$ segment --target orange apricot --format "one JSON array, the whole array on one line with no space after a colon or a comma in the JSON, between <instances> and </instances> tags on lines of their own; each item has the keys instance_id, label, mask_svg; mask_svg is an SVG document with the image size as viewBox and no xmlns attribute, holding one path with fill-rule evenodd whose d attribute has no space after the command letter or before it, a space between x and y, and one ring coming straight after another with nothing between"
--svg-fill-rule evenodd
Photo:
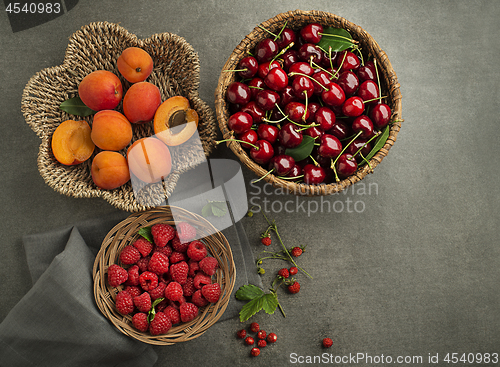
<instances>
[{"instance_id":1,"label":"orange apricot","mask_svg":"<svg viewBox=\"0 0 500 367\"><path fill-rule=\"evenodd\" d=\"M134 175L140 180L146 183L154 183L166 178L170 174L172 166L170 150L163 142L154 137L145 137L134 142L127 150L127 158L130 171Z\"/></svg>"},{"instance_id":2,"label":"orange apricot","mask_svg":"<svg viewBox=\"0 0 500 367\"><path fill-rule=\"evenodd\" d=\"M91 136L92 140L96 146L103 150L117 151L125 148L131 141L133 133L131 124L125 116L116 110L103 110L96 113L93 119Z\"/></svg>"},{"instance_id":3,"label":"orange apricot","mask_svg":"<svg viewBox=\"0 0 500 367\"><path fill-rule=\"evenodd\" d=\"M117 59L117 67L122 76L128 81L132 83L140 82L146 80L152 72L154 63L150 55L143 49L136 47L127 47Z\"/></svg>"},{"instance_id":4,"label":"orange apricot","mask_svg":"<svg viewBox=\"0 0 500 367\"><path fill-rule=\"evenodd\" d=\"M127 161L125 157L119 153L114 151L102 151L93 158L91 169L91 174L94 184L100 188L107 190L111 190L122 186L130 180L130 173Z\"/></svg>"},{"instance_id":5,"label":"orange apricot","mask_svg":"<svg viewBox=\"0 0 500 367\"><path fill-rule=\"evenodd\" d=\"M154 131L157 137L169 146L176 146L181 144L188 140L195 132L197 130L199 118L196 110L191 108L188 99L182 96L174 96L169 98L160 105L157 110L154 117Z\"/></svg>"},{"instance_id":6,"label":"orange apricot","mask_svg":"<svg viewBox=\"0 0 500 367\"><path fill-rule=\"evenodd\" d=\"M120 80L117 75L109 71L103 70L97 70L85 76L79 85L78 90L79 97L86 106L95 111L97 111L116 108L120 102L123 96L123 88Z\"/></svg>"},{"instance_id":7,"label":"orange apricot","mask_svg":"<svg viewBox=\"0 0 500 367\"><path fill-rule=\"evenodd\" d=\"M123 101L123 111L128 120L132 123L145 123L153 120L155 113L161 102L161 96L159 88L153 84L148 82L139 82L132 85L125 94Z\"/></svg>"},{"instance_id":8,"label":"orange apricot","mask_svg":"<svg viewBox=\"0 0 500 367\"><path fill-rule=\"evenodd\" d=\"M95 148L95 146L91 139L91 129L89 125L86 121L82 121L66 120L57 127L53 134L51 144L52 151L55 157L61 164L68 165L75 165L83 162L90 158Z\"/></svg>"}]
</instances>

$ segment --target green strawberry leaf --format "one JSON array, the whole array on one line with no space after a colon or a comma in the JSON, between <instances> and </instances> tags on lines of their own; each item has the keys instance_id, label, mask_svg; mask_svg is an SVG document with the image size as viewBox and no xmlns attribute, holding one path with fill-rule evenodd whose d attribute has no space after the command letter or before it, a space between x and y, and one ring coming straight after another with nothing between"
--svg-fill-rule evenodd
<instances>
[{"instance_id":1,"label":"green strawberry leaf","mask_svg":"<svg viewBox=\"0 0 500 367\"><path fill-rule=\"evenodd\" d=\"M264 302L264 301L263 297L259 297L250 301L243 306L239 314L240 318L240 322L242 322L246 321L262 309Z\"/></svg>"},{"instance_id":2,"label":"green strawberry leaf","mask_svg":"<svg viewBox=\"0 0 500 367\"><path fill-rule=\"evenodd\" d=\"M93 110L86 106L80 98L81 97L75 97L69 99L65 101L60 104L60 109L70 114L78 116L85 117L93 114L97 112Z\"/></svg>"},{"instance_id":3,"label":"green strawberry leaf","mask_svg":"<svg viewBox=\"0 0 500 367\"><path fill-rule=\"evenodd\" d=\"M294 148L287 148L284 153L292 157L297 162L302 160L308 157L311 153L314 147L314 145L315 139L312 137L308 135L304 135L302 141L300 145Z\"/></svg>"},{"instance_id":4,"label":"green strawberry leaf","mask_svg":"<svg viewBox=\"0 0 500 367\"><path fill-rule=\"evenodd\" d=\"M272 293L267 293L269 294L266 294L262 297L263 301L263 305L262 307L267 314L274 314L275 311L278 306L278 300L276 294Z\"/></svg>"},{"instance_id":5,"label":"green strawberry leaf","mask_svg":"<svg viewBox=\"0 0 500 367\"><path fill-rule=\"evenodd\" d=\"M153 237L151 233L151 227L141 227L138 232L139 236L140 235L150 242L153 243Z\"/></svg>"},{"instance_id":6,"label":"green strawberry leaf","mask_svg":"<svg viewBox=\"0 0 500 367\"><path fill-rule=\"evenodd\" d=\"M263 290L256 286L251 284L247 284L240 287L235 294L235 296L238 300L249 301L261 296L265 293L264 292Z\"/></svg>"},{"instance_id":7,"label":"green strawberry leaf","mask_svg":"<svg viewBox=\"0 0 500 367\"><path fill-rule=\"evenodd\" d=\"M332 48L332 52L339 52L347 49L353 46L352 40L351 36L347 30L340 28L328 27L323 29L321 41L316 45L324 50L328 54L330 46Z\"/></svg>"},{"instance_id":8,"label":"green strawberry leaf","mask_svg":"<svg viewBox=\"0 0 500 367\"><path fill-rule=\"evenodd\" d=\"M202 209L202 216L206 218L212 216L220 217L224 216L227 212L227 205L225 201L208 201L208 202Z\"/></svg>"}]
</instances>

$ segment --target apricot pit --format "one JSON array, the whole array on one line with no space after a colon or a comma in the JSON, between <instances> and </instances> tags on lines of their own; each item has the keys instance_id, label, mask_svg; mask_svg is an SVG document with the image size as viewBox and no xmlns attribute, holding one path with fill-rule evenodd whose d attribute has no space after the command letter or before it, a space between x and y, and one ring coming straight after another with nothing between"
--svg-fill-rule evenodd
<instances>
[{"instance_id":1,"label":"apricot pit","mask_svg":"<svg viewBox=\"0 0 500 367\"><path fill-rule=\"evenodd\" d=\"M198 126L199 117L196 111L190 107L189 100L182 96L174 96L169 98L160 105L155 114L154 121L154 131L158 138L164 142L167 146L176 146L181 144L188 140L196 131Z\"/></svg>"}]
</instances>

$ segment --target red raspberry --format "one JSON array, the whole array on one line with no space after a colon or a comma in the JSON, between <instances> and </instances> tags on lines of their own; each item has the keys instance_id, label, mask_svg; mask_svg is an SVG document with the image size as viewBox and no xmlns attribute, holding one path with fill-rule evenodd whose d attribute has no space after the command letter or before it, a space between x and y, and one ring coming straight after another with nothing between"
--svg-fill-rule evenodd
<instances>
[{"instance_id":1,"label":"red raspberry","mask_svg":"<svg viewBox=\"0 0 500 367\"><path fill-rule=\"evenodd\" d=\"M154 243L159 247L165 247L169 241L173 239L175 235L175 229L171 226L167 224L163 223L159 223L151 226L151 233L153 237Z\"/></svg>"},{"instance_id":2,"label":"red raspberry","mask_svg":"<svg viewBox=\"0 0 500 367\"><path fill-rule=\"evenodd\" d=\"M174 282L170 282L166 287L164 293L166 298L172 301L179 301L183 295L183 290L182 285L177 282L173 281Z\"/></svg>"},{"instance_id":3,"label":"red raspberry","mask_svg":"<svg viewBox=\"0 0 500 367\"><path fill-rule=\"evenodd\" d=\"M191 302L200 308L207 306L209 303L204 297L202 294L202 293L201 289L199 289L194 292L191 298Z\"/></svg>"},{"instance_id":4,"label":"red raspberry","mask_svg":"<svg viewBox=\"0 0 500 367\"><path fill-rule=\"evenodd\" d=\"M292 256L297 257L301 255L303 251L300 247L294 247L293 249L292 247L291 254Z\"/></svg>"},{"instance_id":5,"label":"red raspberry","mask_svg":"<svg viewBox=\"0 0 500 367\"><path fill-rule=\"evenodd\" d=\"M142 289L140 287L136 286L126 286L123 290L129 293L133 297L140 295L142 293Z\"/></svg>"},{"instance_id":6,"label":"red raspberry","mask_svg":"<svg viewBox=\"0 0 500 367\"><path fill-rule=\"evenodd\" d=\"M290 293L295 294L299 292L300 290L300 286L299 282L295 281L295 282L289 285L288 286L288 290Z\"/></svg>"},{"instance_id":7,"label":"red raspberry","mask_svg":"<svg viewBox=\"0 0 500 367\"><path fill-rule=\"evenodd\" d=\"M247 333L245 329L242 329L237 332L237 337L241 339L244 339L246 337Z\"/></svg>"},{"instance_id":8,"label":"red raspberry","mask_svg":"<svg viewBox=\"0 0 500 367\"><path fill-rule=\"evenodd\" d=\"M151 297L149 293L145 292L139 296L133 297L133 302L135 306L140 312L144 312L146 313L150 311L151 309Z\"/></svg>"},{"instance_id":9,"label":"red raspberry","mask_svg":"<svg viewBox=\"0 0 500 367\"><path fill-rule=\"evenodd\" d=\"M199 261L203 259L203 258L207 256L208 252L204 243L198 240L195 240L190 243L187 250L187 254L189 258L195 261Z\"/></svg>"},{"instance_id":10,"label":"red raspberry","mask_svg":"<svg viewBox=\"0 0 500 367\"><path fill-rule=\"evenodd\" d=\"M250 330L253 332L259 332L260 328L260 325L256 322L252 322L250 325Z\"/></svg>"},{"instance_id":11,"label":"red raspberry","mask_svg":"<svg viewBox=\"0 0 500 367\"><path fill-rule=\"evenodd\" d=\"M179 310L174 307L170 305L163 310L163 314L164 313L170 318L172 325L178 324L181 322Z\"/></svg>"},{"instance_id":12,"label":"red raspberry","mask_svg":"<svg viewBox=\"0 0 500 367\"><path fill-rule=\"evenodd\" d=\"M267 344L266 340L257 340L259 341L257 343L258 347L262 348L267 346Z\"/></svg>"},{"instance_id":13,"label":"red raspberry","mask_svg":"<svg viewBox=\"0 0 500 367\"><path fill-rule=\"evenodd\" d=\"M139 270L141 273L146 271L148 270L148 266L151 256L147 256L145 257L140 259L137 263L138 267L139 265Z\"/></svg>"},{"instance_id":14,"label":"red raspberry","mask_svg":"<svg viewBox=\"0 0 500 367\"><path fill-rule=\"evenodd\" d=\"M202 272L199 272L195 275L194 280L194 285L196 289L200 289L205 285L210 284L212 283L211 278L211 277L207 275Z\"/></svg>"},{"instance_id":15,"label":"red raspberry","mask_svg":"<svg viewBox=\"0 0 500 367\"><path fill-rule=\"evenodd\" d=\"M119 257L121 263L127 265L135 264L141 257L141 254L137 248L131 245L126 245L121 251Z\"/></svg>"},{"instance_id":16,"label":"red raspberry","mask_svg":"<svg viewBox=\"0 0 500 367\"><path fill-rule=\"evenodd\" d=\"M164 254L169 258L173 251L172 246L171 247L168 243L166 246L162 247L155 246L154 252L155 251L160 252Z\"/></svg>"},{"instance_id":17,"label":"red raspberry","mask_svg":"<svg viewBox=\"0 0 500 367\"><path fill-rule=\"evenodd\" d=\"M179 310L182 322L189 322L193 320L198 314L198 308L195 304L188 302L186 302L181 304Z\"/></svg>"},{"instance_id":18,"label":"red raspberry","mask_svg":"<svg viewBox=\"0 0 500 367\"><path fill-rule=\"evenodd\" d=\"M196 229L193 226L186 222L182 222L175 225L177 230L178 236L181 242L189 242L195 239L197 235Z\"/></svg>"},{"instance_id":19,"label":"red raspberry","mask_svg":"<svg viewBox=\"0 0 500 367\"><path fill-rule=\"evenodd\" d=\"M157 313L159 312L163 312L169 305L170 300L165 299L164 300L157 304L155 308Z\"/></svg>"},{"instance_id":20,"label":"red raspberry","mask_svg":"<svg viewBox=\"0 0 500 367\"><path fill-rule=\"evenodd\" d=\"M144 257L148 256L151 252L153 248L153 244L147 240L143 237L139 237L138 239L133 242L133 246L138 249L138 250L143 258Z\"/></svg>"},{"instance_id":21,"label":"red raspberry","mask_svg":"<svg viewBox=\"0 0 500 367\"><path fill-rule=\"evenodd\" d=\"M188 262L189 267L189 271L188 275L192 277L194 277L198 271L199 269L200 271L199 262L197 261L195 261L191 259Z\"/></svg>"},{"instance_id":22,"label":"red raspberry","mask_svg":"<svg viewBox=\"0 0 500 367\"><path fill-rule=\"evenodd\" d=\"M172 326L172 324L170 319L167 315L162 312L157 312L155 315L154 319L151 321L150 326L150 334L156 336L156 335L165 334L169 331Z\"/></svg>"},{"instance_id":23,"label":"red raspberry","mask_svg":"<svg viewBox=\"0 0 500 367\"><path fill-rule=\"evenodd\" d=\"M270 246L272 242L271 238L269 235L261 238L261 243L266 246Z\"/></svg>"},{"instance_id":24,"label":"red raspberry","mask_svg":"<svg viewBox=\"0 0 500 367\"><path fill-rule=\"evenodd\" d=\"M268 343L275 343L277 340L277 335L274 333L270 333L267 337L266 339Z\"/></svg>"},{"instance_id":25,"label":"red raspberry","mask_svg":"<svg viewBox=\"0 0 500 367\"><path fill-rule=\"evenodd\" d=\"M167 284L164 282L159 282L157 287L154 288L148 291L152 300L154 301L155 300L164 297L164 295L165 289Z\"/></svg>"},{"instance_id":26,"label":"red raspberry","mask_svg":"<svg viewBox=\"0 0 500 367\"><path fill-rule=\"evenodd\" d=\"M298 268L294 266L292 266L291 268L290 266L289 272L290 276L291 274L292 276L297 274L298 272Z\"/></svg>"},{"instance_id":27,"label":"red raspberry","mask_svg":"<svg viewBox=\"0 0 500 367\"><path fill-rule=\"evenodd\" d=\"M125 285L135 286L139 285L139 267L136 265L132 265L128 270L128 278L126 282L125 281Z\"/></svg>"},{"instance_id":28,"label":"red raspberry","mask_svg":"<svg viewBox=\"0 0 500 367\"><path fill-rule=\"evenodd\" d=\"M182 286L185 282L186 283L188 275L189 269L189 267L185 261L181 261L181 262L174 264L171 265L170 270L170 274L172 281L179 282Z\"/></svg>"},{"instance_id":29,"label":"red raspberry","mask_svg":"<svg viewBox=\"0 0 500 367\"><path fill-rule=\"evenodd\" d=\"M206 285L201 288L202 295L206 298L205 299L211 303L215 303L219 300L221 293L221 287L219 283L215 283L207 285Z\"/></svg>"},{"instance_id":30,"label":"red raspberry","mask_svg":"<svg viewBox=\"0 0 500 367\"><path fill-rule=\"evenodd\" d=\"M150 260L148 264L148 270L158 275L168 272L169 266L169 258L164 254L160 252L156 251L152 254L152 255Z\"/></svg>"},{"instance_id":31,"label":"red raspberry","mask_svg":"<svg viewBox=\"0 0 500 367\"><path fill-rule=\"evenodd\" d=\"M170 263L177 263L183 261L187 261L186 256L184 253L176 251L173 251L169 258Z\"/></svg>"},{"instance_id":32,"label":"red raspberry","mask_svg":"<svg viewBox=\"0 0 500 367\"><path fill-rule=\"evenodd\" d=\"M133 312L134 310L134 305L132 297L128 292L124 291L120 291L116 296L115 300L116 308L119 313L123 315L127 315Z\"/></svg>"},{"instance_id":33,"label":"red raspberry","mask_svg":"<svg viewBox=\"0 0 500 367\"><path fill-rule=\"evenodd\" d=\"M146 291L150 291L158 286L158 276L154 273L147 271L146 271L141 274L139 278L142 289Z\"/></svg>"},{"instance_id":34,"label":"red raspberry","mask_svg":"<svg viewBox=\"0 0 500 367\"><path fill-rule=\"evenodd\" d=\"M285 268L283 268L279 270L278 275L284 278L288 278L290 275L289 270Z\"/></svg>"},{"instance_id":35,"label":"red raspberry","mask_svg":"<svg viewBox=\"0 0 500 367\"><path fill-rule=\"evenodd\" d=\"M250 336L247 336L245 339L245 343L248 345L253 345L255 342L254 338Z\"/></svg>"},{"instance_id":36,"label":"red raspberry","mask_svg":"<svg viewBox=\"0 0 500 367\"><path fill-rule=\"evenodd\" d=\"M128 274L127 270L126 270L120 266L115 264L113 264L108 267L108 282L111 287L116 287L126 282L128 278Z\"/></svg>"},{"instance_id":37,"label":"red raspberry","mask_svg":"<svg viewBox=\"0 0 500 367\"><path fill-rule=\"evenodd\" d=\"M257 332L257 338L262 340L266 339L267 335L266 331L262 330L259 330L258 334Z\"/></svg>"},{"instance_id":38,"label":"red raspberry","mask_svg":"<svg viewBox=\"0 0 500 367\"><path fill-rule=\"evenodd\" d=\"M172 240L172 246L174 250L180 252L184 253L186 252L189 245L189 241L182 242L179 238L177 234Z\"/></svg>"},{"instance_id":39,"label":"red raspberry","mask_svg":"<svg viewBox=\"0 0 500 367\"><path fill-rule=\"evenodd\" d=\"M132 318L132 324L137 330L142 332L146 332L149 328L148 317L146 313L139 312L135 314L134 314Z\"/></svg>"},{"instance_id":40,"label":"red raspberry","mask_svg":"<svg viewBox=\"0 0 500 367\"><path fill-rule=\"evenodd\" d=\"M219 266L217 259L213 257L209 256L206 257L199 261L199 266L200 268L206 275L211 276L215 274L216 270Z\"/></svg>"},{"instance_id":41,"label":"red raspberry","mask_svg":"<svg viewBox=\"0 0 500 367\"><path fill-rule=\"evenodd\" d=\"M330 338L324 338L322 342L323 346L323 347L328 348L330 348L333 344L333 340Z\"/></svg>"},{"instance_id":42,"label":"red raspberry","mask_svg":"<svg viewBox=\"0 0 500 367\"><path fill-rule=\"evenodd\" d=\"M186 283L182 284L183 292L184 296L189 297L193 295L196 290L196 289L194 286L194 278L189 276L188 275Z\"/></svg>"}]
</instances>

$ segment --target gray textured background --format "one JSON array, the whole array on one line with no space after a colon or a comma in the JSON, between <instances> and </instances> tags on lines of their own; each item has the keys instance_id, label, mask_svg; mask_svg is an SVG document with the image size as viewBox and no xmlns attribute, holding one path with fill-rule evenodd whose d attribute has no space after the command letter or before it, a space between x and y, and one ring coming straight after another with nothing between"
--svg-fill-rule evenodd
<instances>
[{"instance_id":1,"label":"gray textured background","mask_svg":"<svg viewBox=\"0 0 500 367\"><path fill-rule=\"evenodd\" d=\"M373 356L424 356L451 353L500 353L500 287L498 183L500 150L498 145L499 107L499 26L500 8L497 1L239 1L81 1L65 15L33 28L13 34L4 11L0 16L1 73L0 124L2 143L0 151L1 190L0 321L31 287L21 241L22 234L44 231L117 211L101 199L71 199L55 192L42 181L36 166L39 139L27 126L20 111L21 92L31 76L39 70L61 64L69 36L82 26L95 21L117 22L142 39L161 32L173 32L185 38L198 52L201 62L200 96L214 108L214 93L221 68L237 43L260 23L281 12L294 9L330 11L364 27L388 55L401 83L404 121L395 146L374 173L347 192L326 199L285 196L262 184L248 186L248 199L253 203L269 202L269 217L276 219L286 244L308 244L301 263L314 277L313 281L301 275L302 291L297 295L279 294L288 316L259 314L254 317L266 330L277 332L280 341L253 360L249 356L249 349L234 337L240 326L238 319L215 326L197 340L172 347L157 348L159 365L167 365L171 356L190 354L184 365L292 365L291 354L315 356L325 352L319 345L324 336L332 337L336 343L328 352L339 356L366 352ZM242 220L256 255L261 249L257 240L266 223L259 215ZM280 264L268 262L263 280L267 285ZM360 213L348 212L346 203L350 200L364 210ZM338 214L327 207L339 200L345 208ZM231 157L231 153L222 145L214 155ZM278 209L291 199L289 212ZM254 177L245 169L247 181Z\"/></svg>"}]
</instances>

